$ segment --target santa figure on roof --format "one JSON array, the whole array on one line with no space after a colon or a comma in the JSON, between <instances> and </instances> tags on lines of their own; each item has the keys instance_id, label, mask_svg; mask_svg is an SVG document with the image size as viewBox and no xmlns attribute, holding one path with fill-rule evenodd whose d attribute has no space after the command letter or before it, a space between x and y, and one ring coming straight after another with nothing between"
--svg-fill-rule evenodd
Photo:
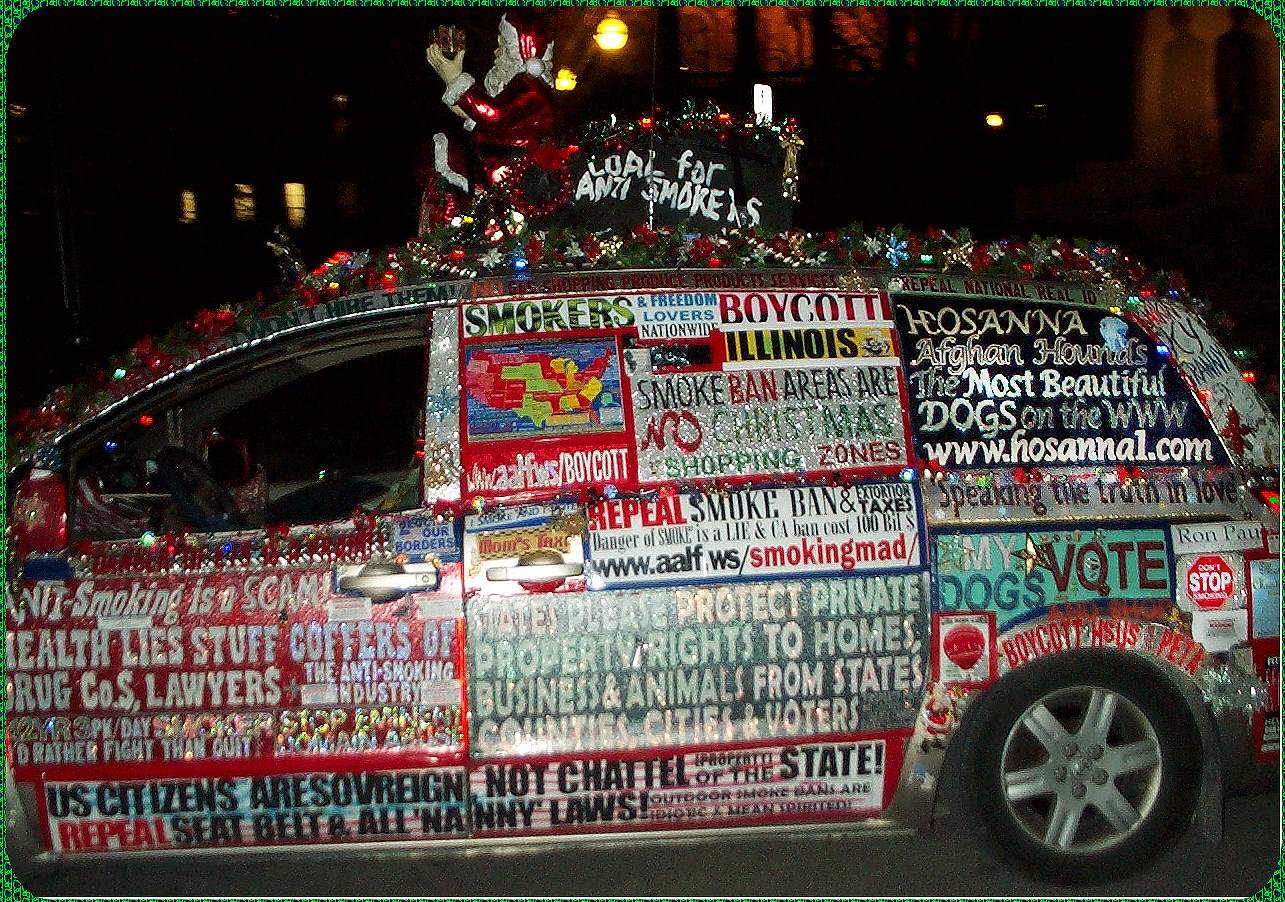
<instances>
[{"instance_id":1,"label":"santa figure on roof","mask_svg":"<svg viewBox=\"0 0 1285 902\"><path fill-rule=\"evenodd\" d=\"M501 186L517 164L547 148L555 126L552 92L552 42L538 20L524 10L510 10L501 18L494 64L478 86L474 77L463 71L464 49L458 35L444 42L434 41L425 51L428 62L446 86L441 101L463 120L469 144L440 133L434 135L433 170L427 175L420 213L420 234L459 215L471 206L471 197L488 186Z\"/></svg>"}]
</instances>

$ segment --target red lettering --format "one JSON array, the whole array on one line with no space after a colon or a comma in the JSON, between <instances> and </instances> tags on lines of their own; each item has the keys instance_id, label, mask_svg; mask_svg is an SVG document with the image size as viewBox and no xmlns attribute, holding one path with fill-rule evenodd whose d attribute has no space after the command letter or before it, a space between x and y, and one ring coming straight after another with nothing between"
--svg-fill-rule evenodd
<instances>
[{"instance_id":1,"label":"red lettering","mask_svg":"<svg viewBox=\"0 0 1285 902\"><path fill-rule=\"evenodd\" d=\"M1020 665L1022 662L1012 641L1006 640L1001 645L1003 651L1008 661L1010 668L1014 668Z\"/></svg>"},{"instance_id":2,"label":"red lettering","mask_svg":"<svg viewBox=\"0 0 1285 902\"><path fill-rule=\"evenodd\" d=\"M1127 645L1122 645L1122 647L1136 647L1141 628L1140 624L1135 622L1123 623L1123 629Z\"/></svg>"},{"instance_id":3,"label":"red lettering","mask_svg":"<svg viewBox=\"0 0 1285 902\"><path fill-rule=\"evenodd\" d=\"M1163 576L1167 568L1164 552L1164 543L1155 541L1138 542L1139 587L1143 589L1165 589L1167 584ZM1152 579L1150 573L1158 569L1162 575L1160 579ZM1159 558L1150 557L1149 552L1159 552Z\"/></svg>"},{"instance_id":4,"label":"red lettering","mask_svg":"<svg viewBox=\"0 0 1285 902\"><path fill-rule=\"evenodd\" d=\"M614 528L615 511L613 502L603 502L590 507L589 511L590 529L598 531Z\"/></svg>"},{"instance_id":5,"label":"red lettering","mask_svg":"<svg viewBox=\"0 0 1285 902\"><path fill-rule=\"evenodd\" d=\"M70 850L83 848L85 840L82 836L82 828L87 825L61 820L58 824L59 836L59 844L62 849Z\"/></svg>"},{"instance_id":6,"label":"red lettering","mask_svg":"<svg viewBox=\"0 0 1285 902\"><path fill-rule=\"evenodd\" d=\"M1092 647L1101 647L1109 642L1108 630L1110 626L1110 621L1103 620L1099 618L1095 618L1090 621L1090 634Z\"/></svg>"},{"instance_id":7,"label":"red lettering","mask_svg":"<svg viewBox=\"0 0 1285 902\"><path fill-rule=\"evenodd\" d=\"M1053 575L1058 592L1065 592L1069 584L1075 553L1075 548L1072 544L1067 546L1064 560L1060 562L1057 559L1057 551L1051 543L1044 546L1045 554L1044 559L1048 562L1048 566Z\"/></svg>"},{"instance_id":8,"label":"red lettering","mask_svg":"<svg viewBox=\"0 0 1285 902\"><path fill-rule=\"evenodd\" d=\"M640 505L637 499L630 498L624 499L621 503L621 512L623 519L623 528L631 528L634 524L634 518L640 513Z\"/></svg>"},{"instance_id":9,"label":"red lettering","mask_svg":"<svg viewBox=\"0 0 1285 902\"><path fill-rule=\"evenodd\" d=\"M1157 655L1176 664L1180 663L1183 652L1181 650L1186 641L1182 636L1172 631L1166 631L1162 637L1157 650Z\"/></svg>"},{"instance_id":10,"label":"red lettering","mask_svg":"<svg viewBox=\"0 0 1285 902\"><path fill-rule=\"evenodd\" d=\"M1108 544L1107 548L1111 551L1115 553L1121 582L1121 588L1125 587L1125 575L1127 572L1127 551L1133 547L1133 543L1129 542L1113 542Z\"/></svg>"},{"instance_id":11,"label":"red lettering","mask_svg":"<svg viewBox=\"0 0 1285 902\"><path fill-rule=\"evenodd\" d=\"M738 323L743 321L743 316L741 310L741 296L734 294L719 294L721 323Z\"/></svg>"}]
</instances>

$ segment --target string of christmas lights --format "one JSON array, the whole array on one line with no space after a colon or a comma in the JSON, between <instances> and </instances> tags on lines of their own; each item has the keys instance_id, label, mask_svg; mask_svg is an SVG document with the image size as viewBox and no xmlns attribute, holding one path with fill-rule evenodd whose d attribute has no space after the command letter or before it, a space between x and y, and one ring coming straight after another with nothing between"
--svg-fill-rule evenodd
<instances>
[{"instance_id":1,"label":"string of christmas lights","mask_svg":"<svg viewBox=\"0 0 1285 902\"><path fill-rule=\"evenodd\" d=\"M487 277L518 278L533 273L599 269L816 267L844 270L860 283L863 271L903 274L938 273L1082 284L1099 287L1099 303L1114 313L1138 311L1149 298L1160 298L1200 314L1208 314L1208 302L1191 295L1181 271L1152 270L1109 243L1038 236L981 243L966 229L951 231L930 227L920 233L901 226L868 230L859 223L829 231L764 234L752 229L700 234L680 228L639 226L619 233L572 228L536 228L500 191L480 196L472 214L461 216L399 247L369 252L336 252L318 266L271 293L260 293L249 301L200 311L159 338L145 337L86 378L55 390L36 408L15 412L10 419L10 445L16 459L26 458L72 424L134 394L154 382L233 345L260 320L364 292L453 279ZM1231 352L1248 384L1259 381L1250 349L1236 345ZM1227 320L1215 319L1213 331L1226 332Z\"/></svg>"}]
</instances>

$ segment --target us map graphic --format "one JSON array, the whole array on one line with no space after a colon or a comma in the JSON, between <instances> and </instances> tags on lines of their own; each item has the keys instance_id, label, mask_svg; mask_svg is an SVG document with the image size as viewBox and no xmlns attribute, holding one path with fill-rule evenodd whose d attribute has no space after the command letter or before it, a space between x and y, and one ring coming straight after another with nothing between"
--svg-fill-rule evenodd
<instances>
[{"instance_id":1,"label":"us map graphic","mask_svg":"<svg viewBox=\"0 0 1285 902\"><path fill-rule=\"evenodd\" d=\"M567 435L619 430L623 425L619 364L614 340L584 340L476 347L466 350L465 380L470 440L492 440L528 435Z\"/></svg>"}]
</instances>

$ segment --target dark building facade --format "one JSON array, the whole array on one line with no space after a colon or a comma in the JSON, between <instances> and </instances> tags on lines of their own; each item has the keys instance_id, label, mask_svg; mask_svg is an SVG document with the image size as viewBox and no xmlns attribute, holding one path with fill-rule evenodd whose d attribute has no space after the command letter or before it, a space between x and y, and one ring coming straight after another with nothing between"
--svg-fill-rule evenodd
<instances>
[{"instance_id":1,"label":"dark building facade","mask_svg":"<svg viewBox=\"0 0 1285 902\"><path fill-rule=\"evenodd\" d=\"M467 35L466 69L479 75L491 64L499 10L419 9L346 10L42 10L21 23L11 51L8 123L9 225L8 329L11 403L29 403L81 367L203 306L243 298L274 284L277 270L265 244L273 225L287 226L310 261L336 250L403 242L414 233L418 190L414 170L426 162L433 132L458 128L423 57L430 30L444 21L464 26ZM551 11L556 65L578 74L576 91L557 94L565 123L610 114L639 115L654 103L671 108L686 97L711 97L730 109L747 110L755 82L773 86L777 115L797 118L806 136L798 224L814 229L845 223L967 226L985 236L1055 229L1138 245L1160 265L1182 265L1190 234L1157 238L1145 219L1130 219L1117 199L1133 189L1132 171L1165 172L1168 158L1140 122L1166 118L1152 90L1165 73L1145 65L1158 37L1153 16L1130 10L727 8L620 9L630 40L618 54L600 51L591 37L603 10L568 7ZM1222 11L1192 11L1200 41L1210 49L1232 25ZM1176 174L1157 188L1165 198L1186 196L1184 184L1218 169ZM1276 224L1268 208L1240 225L1273 243ZM1240 180L1250 185L1264 166L1258 137ZM1195 284L1217 298L1218 261L1210 262ZM986 126L990 111L1003 114L1003 128ZM1264 288L1244 291L1274 292L1274 266ZM1253 301L1274 310L1274 293Z\"/></svg>"}]
</instances>

